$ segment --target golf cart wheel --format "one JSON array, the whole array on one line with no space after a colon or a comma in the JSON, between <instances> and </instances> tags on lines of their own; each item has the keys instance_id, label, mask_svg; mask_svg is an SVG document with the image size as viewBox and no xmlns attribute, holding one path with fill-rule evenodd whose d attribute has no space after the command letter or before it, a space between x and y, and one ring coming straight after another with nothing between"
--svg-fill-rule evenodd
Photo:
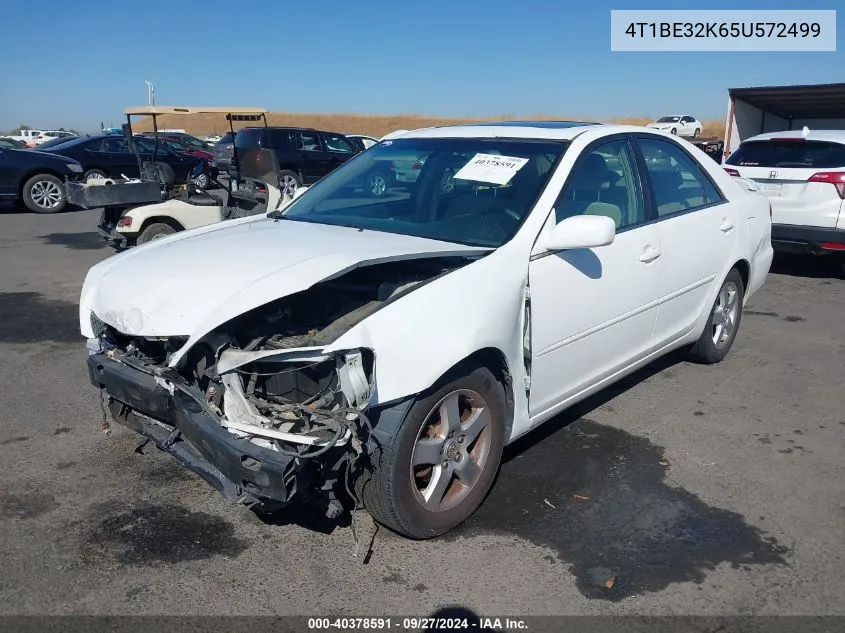
<instances>
[{"instance_id":1,"label":"golf cart wheel","mask_svg":"<svg viewBox=\"0 0 845 633\"><path fill-rule=\"evenodd\" d=\"M83 182L86 182L90 179L106 179L107 175L104 171L97 169L90 169L84 173L83 178Z\"/></svg>"},{"instance_id":2,"label":"golf cart wheel","mask_svg":"<svg viewBox=\"0 0 845 633\"><path fill-rule=\"evenodd\" d=\"M209 187L209 175L204 172L197 177L192 180L192 183L197 189L204 190Z\"/></svg>"},{"instance_id":3,"label":"golf cart wheel","mask_svg":"<svg viewBox=\"0 0 845 633\"><path fill-rule=\"evenodd\" d=\"M714 364L723 360L731 349L737 334L741 320L744 294L744 286L742 277L738 270L733 267L726 277L713 304L707 323L699 339L688 351L688 356L694 361L704 364Z\"/></svg>"},{"instance_id":4,"label":"golf cart wheel","mask_svg":"<svg viewBox=\"0 0 845 633\"><path fill-rule=\"evenodd\" d=\"M171 225L164 223L152 223L142 230L135 243L139 245L176 233L176 229Z\"/></svg>"},{"instance_id":5,"label":"golf cart wheel","mask_svg":"<svg viewBox=\"0 0 845 633\"><path fill-rule=\"evenodd\" d=\"M280 190L283 197L292 198L296 191L302 184L302 180L296 172L289 170L282 170L279 174L279 178Z\"/></svg>"},{"instance_id":6,"label":"golf cart wheel","mask_svg":"<svg viewBox=\"0 0 845 633\"><path fill-rule=\"evenodd\" d=\"M413 403L389 442L382 442L373 453L370 468L356 482L356 487L365 507L377 522L409 538L428 539L445 533L460 525L475 512L489 491L499 467L504 443L506 415L505 392L493 373L485 367L478 367L468 372L445 379L438 388Z\"/></svg>"},{"instance_id":7,"label":"golf cart wheel","mask_svg":"<svg viewBox=\"0 0 845 633\"><path fill-rule=\"evenodd\" d=\"M366 183L366 192L375 197L382 197L387 194L389 186L389 178L383 171L378 171L368 175Z\"/></svg>"},{"instance_id":8,"label":"golf cart wheel","mask_svg":"<svg viewBox=\"0 0 845 633\"><path fill-rule=\"evenodd\" d=\"M64 209L66 205L66 195L63 183L59 178L50 174L38 174L28 179L23 187L22 196L25 206L31 211L42 214L56 213Z\"/></svg>"}]
</instances>

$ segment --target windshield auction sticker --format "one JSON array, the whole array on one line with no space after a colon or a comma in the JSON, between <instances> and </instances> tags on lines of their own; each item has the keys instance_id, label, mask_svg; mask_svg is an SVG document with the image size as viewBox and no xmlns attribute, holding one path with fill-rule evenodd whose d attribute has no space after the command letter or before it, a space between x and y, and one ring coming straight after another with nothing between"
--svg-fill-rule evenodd
<instances>
[{"instance_id":1,"label":"windshield auction sticker","mask_svg":"<svg viewBox=\"0 0 845 633\"><path fill-rule=\"evenodd\" d=\"M453 176L454 179L468 180L501 185L507 184L519 170L527 164L529 159L525 158L478 153Z\"/></svg>"}]
</instances>

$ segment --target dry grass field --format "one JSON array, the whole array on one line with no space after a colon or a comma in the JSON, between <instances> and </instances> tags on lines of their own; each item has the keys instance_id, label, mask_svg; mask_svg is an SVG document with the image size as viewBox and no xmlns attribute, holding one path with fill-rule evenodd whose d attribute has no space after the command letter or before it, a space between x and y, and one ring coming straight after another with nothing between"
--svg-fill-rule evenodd
<instances>
[{"instance_id":1,"label":"dry grass field","mask_svg":"<svg viewBox=\"0 0 845 633\"><path fill-rule=\"evenodd\" d=\"M441 118L414 114L381 116L353 114L316 114L273 112L268 115L268 124L279 126L303 126L351 134L353 133L370 135L378 138L396 130L495 120L511 120L516 117L508 115L484 118ZM184 129L191 133L200 135L221 134L230 129L224 115L199 114L191 115L162 116L158 122L159 128L172 129ZM724 132L724 119L703 120L704 128L702 137L722 136ZM637 125L646 125L652 121L646 118L629 117L608 119L601 122ZM532 120L580 120L599 121L592 118L537 115L528 118ZM139 131L147 131L152 129L151 119L140 119L132 125ZM256 125L253 123L235 123L235 129L248 125Z\"/></svg>"}]
</instances>

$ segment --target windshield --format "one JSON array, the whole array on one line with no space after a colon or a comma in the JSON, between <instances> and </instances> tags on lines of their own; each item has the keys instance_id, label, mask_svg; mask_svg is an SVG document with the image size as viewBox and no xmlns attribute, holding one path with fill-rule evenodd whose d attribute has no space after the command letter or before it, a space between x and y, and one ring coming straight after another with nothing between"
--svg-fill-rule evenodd
<instances>
[{"instance_id":1,"label":"windshield","mask_svg":"<svg viewBox=\"0 0 845 633\"><path fill-rule=\"evenodd\" d=\"M657 123L674 123L679 122L681 117L679 116L665 116L667 117L662 117L657 120Z\"/></svg>"},{"instance_id":2,"label":"windshield","mask_svg":"<svg viewBox=\"0 0 845 633\"><path fill-rule=\"evenodd\" d=\"M821 141L805 141L801 139L787 139L789 140L752 141L741 144L739 148L726 159L726 164L753 167L772 167L823 168L845 168L845 144Z\"/></svg>"},{"instance_id":3,"label":"windshield","mask_svg":"<svg viewBox=\"0 0 845 633\"><path fill-rule=\"evenodd\" d=\"M353 158L321 180L285 209L270 216L292 220L342 226L422 237L474 246L498 247L511 239L530 212L568 143L561 141L509 139L404 139L384 141Z\"/></svg>"}]
</instances>

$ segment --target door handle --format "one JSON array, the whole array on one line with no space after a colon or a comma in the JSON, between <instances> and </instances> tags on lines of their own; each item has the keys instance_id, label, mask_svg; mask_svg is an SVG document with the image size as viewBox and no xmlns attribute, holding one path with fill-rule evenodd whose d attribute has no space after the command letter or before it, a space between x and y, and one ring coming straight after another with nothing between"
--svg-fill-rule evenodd
<instances>
[{"instance_id":1,"label":"door handle","mask_svg":"<svg viewBox=\"0 0 845 633\"><path fill-rule=\"evenodd\" d=\"M720 227L721 231L726 233L730 231L734 228L735 225L732 219L724 218Z\"/></svg>"},{"instance_id":2,"label":"door handle","mask_svg":"<svg viewBox=\"0 0 845 633\"><path fill-rule=\"evenodd\" d=\"M643 252L639 258L640 262L648 263L658 258L661 254L660 250L652 246L648 246Z\"/></svg>"}]
</instances>

